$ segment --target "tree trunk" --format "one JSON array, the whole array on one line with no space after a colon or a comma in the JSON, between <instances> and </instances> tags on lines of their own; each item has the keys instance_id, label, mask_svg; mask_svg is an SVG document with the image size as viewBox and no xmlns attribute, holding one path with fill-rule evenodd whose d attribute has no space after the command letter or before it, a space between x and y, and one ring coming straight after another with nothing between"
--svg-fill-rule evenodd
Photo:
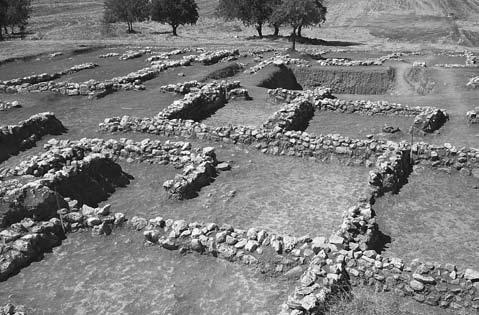
<instances>
[{"instance_id":1,"label":"tree trunk","mask_svg":"<svg viewBox=\"0 0 479 315\"><path fill-rule=\"evenodd\" d=\"M274 32L273 36L278 37L279 35L279 25L273 25L274 27Z\"/></svg>"},{"instance_id":2,"label":"tree trunk","mask_svg":"<svg viewBox=\"0 0 479 315\"><path fill-rule=\"evenodd\" d=\"M300 25L297 30L297 35L300 39L302 36L302 25Z\"/></svg>"},{"instance_id":3,"label":"tree trunk","mask_svg":"<svg viewBox=\"0 0 479 315\"><path fill-rule=\"evenodd\" d=\"M1 26L0 27L0 41L3 41L3 34Z\"/></svg>"},{"instance_id":4,"label":"tree trunk","mask_svg":"<svg viewBox=\"0 0 479 315\"><path fill-rule=\"evenodd\" d=\"M13 36L14 32L14 25L12 25L11 28L11 33Z\"/></svg>"},{"instance_id":5,"label":"tree trunk","mask_svg":"<svg viewBox=\"0 0 479 315\"><path fill-rule=\"evenodd\" d=\"M292 46L291 50L294 51L296 50L296 28L297 27L293 28L293 31L291 35L292 41Z\"/></svg>"},{"instance_id":6,"label":"tree trunk","mask_svg":"<svg viewBox=\"0 0 479 315\"><path fill-rule=\"evenodd\" d=\"M128 28L128 33L133 33L133 27L132 22L128 21L127 20Z\"/></svg>"},{"instance_id":7,"label":"tree trunk","mask_svg":"<svg viewBox=\"0 0 479 315\"><path fill-rule=\"evenodd\" d=\"M260 38L263 38L262 29L262 24L258 24L256 27L256 29Z\"/></svg>"},{"instance_id":8,"label":"tree trunk","mask_svg":"<svg viewBox=\"0 0 479 315\"><path fill-rule=\"evenodd\" d=\"M8 35L8 30L6 25L3 26L5 35Z\"/></svg>"},{"instance_id":9,"label":"tree trunk","mask_svg":"<svg viewBox=\"0 0 479 315\"><path fill-rule=\"evenodd\" d=\"M172 27L172 32L173 36L178 36L177 33L177 31L178 25L171 25Z\"/></svg>"}]
</instances>

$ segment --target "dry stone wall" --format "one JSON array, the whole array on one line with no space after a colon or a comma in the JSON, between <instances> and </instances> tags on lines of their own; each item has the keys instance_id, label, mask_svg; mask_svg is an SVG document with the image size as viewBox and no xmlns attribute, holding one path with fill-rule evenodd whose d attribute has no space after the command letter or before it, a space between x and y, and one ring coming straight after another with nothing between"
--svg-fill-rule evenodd
<instances>
[{"instance_id":1,"label":"dry stone wall","mask_svg":"<svg viewBox=\"0 0 479 315\"><path fill-rule=\"evenodd\" d=\"M286 103L281 109L273 114L273 116L268 119L268 121L263 124L263 128L269 129L280 128L284 130L300 130L302 131L306 129L311 119L314 115L314 108L312 103L307 100L302 98L298 98L290 103Z\"/></svg>"},{"instance_id":2,"label":"dry stone wall","mask_svg":"<svg viewBox=\"0 0 479 315\"><path fill-rule=\"evenodd\" d=\"M35 145L36 142L44 136L49 134L56 135L63 133L66 129L58 119L50 112L46 112L31 116L29 119L20 122L16 125L12 125L0 126L0 162L8 159L10 155L14 155L21 151L29 148Z\"/></svg>"},{"instance_id":3,"label":"dry stone wall","mask_svg":"<svg viewBox=\"0 0 479 315\"><path fill-rule=\"evenodd\" d=\"M84 64L76 65L66 70L58 72L51 74L46 73L19 78L6 81L0 81L0 92L14 93L18 93L28 91L34 89L39 89L39 86L44 86L39 84L55 80L63 76L87 69L91 69L97 67L97 64L89 63Z\"/></svg>"}]
</instances>

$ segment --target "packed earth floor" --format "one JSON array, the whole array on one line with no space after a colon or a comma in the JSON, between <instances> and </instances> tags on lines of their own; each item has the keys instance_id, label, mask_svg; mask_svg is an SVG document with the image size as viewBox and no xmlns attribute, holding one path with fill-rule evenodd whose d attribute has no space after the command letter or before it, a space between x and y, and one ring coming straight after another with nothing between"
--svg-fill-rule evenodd
<instances>
[{"instance_id":1,"label":"packed earth floor","mask_svg":"<svg viewBox=\"0 0 479 315\"><path fill-rule=\"evenodd\" d=\"M0 304L24 305L27 314L279 314L322 314L338 288L356 290L371 290L387 299L409 301L399 304L404 314L474 314L479 311L479 123L473 123L465 113L478 112L479 92L465 85L471 77L479 76L479 65L459 69L443 65L466 63L466 54L446 56L433 51L415 53L346 51L303 51L290 56L285 50L259 48L246 50L192 47L181 52L151 47L118 46L40 55L30 58L13 60L0 65L0 104L21 104L0 110L0 130L14 135L20 127L11 127L39 113L52 112L66 129L59 132L46 132L32 139L18 131L20 141L0 137L0 231ZM146 139L174 147L162 161L151 157L156 150L134 154L125 147L115 156L96 156L102 161L111 159L128 176L128 184L116 187L94 202L78 201L83 223L65 228L65 216L59 203L51 217L39 219L30 213L12 222L7 216L12 211L7 201L11 183L29 182L60 170L51 164L43 175L38 157L47 152L54 158L71 145L85 137L84 155L104 154L105 143L95 147L88 139L109 139L139 147ZM43 252L15 247L20 237L9 233L28 217L37 222L60 219L63 230L61 242ZM233 256L213 255L208 239L222 239L221 233L231 232ZM107 221L97 211L111 208L111 213L122 213L127 221L124 225L114 223L113 231L103 228ZM34 258L20 262L14 272L3 277L14 251ZM355 218L354 207L360 207L362 232L344 231L343 226ZM384 57L378 71L344 63ZM149 75L114 81L111 88L103 88L103 82L149 68ZM250 131L255 141L241 141L233 136L237 126ZM171 92L164 86L194 81L192 90ZM392 114L388 108L419 107L413 115ZM330 106L336 99L350 105L361 99L358 109ZM329 145L326 154L309 139L323 139ZM291 99L275 100L274 89L284 89ZM311 271L340 264L340 269L318 272L311 281ZM206 167L207 179L186 177ZM140 52L138 58L118 58L129 51ZM368 141L366 150L359 150L360 145L350 139ZM274 236L267 245L260 236L264 232ZM255 134L263 132L275 135L267 141ZM315 292L326 288L327 296L322 301ZM361 94L352 94L351 85L361 85ZM397 268L396 279L387 272L389 266ZM65 71L92 62L95 66ZM298 291L309 289L304 298L298 298ZM18 171L34 160L25 174ZM42 73L62 75L45 79ZM294 91L305 93L293 100ZM66 161L61 166L71 166L74 161ZM370 205L369 216L362 212ZM80 156L82 163L92 162ZM417 145L427 147L422 153ZM190 222L190 227L177 227Z\"/></svg>"}]
</instances>

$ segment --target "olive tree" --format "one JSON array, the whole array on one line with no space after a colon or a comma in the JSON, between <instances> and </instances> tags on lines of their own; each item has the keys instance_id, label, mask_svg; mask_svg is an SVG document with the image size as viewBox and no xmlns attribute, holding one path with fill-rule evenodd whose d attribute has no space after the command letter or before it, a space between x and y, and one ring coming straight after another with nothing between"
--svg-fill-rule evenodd
<instances>
[{"instance_id":1,"label":"olive tree","mask_svg":"<svg viewBox=\"0 0 479 315\"><path fill-rule=\"evenodd\" d=\"M199 17L198 7L194 0L152 0L151 11L151 16L152 20L165 24L169 24L172 28L172 32L174 36L177 36L177 30L178 26L188 24L192 25L196 23Z\"/></svg>"},{"instance_id":2,"label":"olive tree","mask_svg":"<svg viewBox=\"0 0 479 315\"><path fill-rule=\"evenodd\" d=\"M126 22L128 26L128 33L133 33L133 23L142 21L146 20L149 16L149 0L105 0L104 20L108 23L122 22Z\"/></svg>"},{"instance_id":3,"label":"olive tree","mask_svg":"<svg viewBox=\"0 0 479 315\"><path fill-rule=\"evenodd\" d=\"M247 26L254 26L256 29L259 37L262 38L263 34L262 29L265 24L270 21L270 18L278 1L279 0L220 0L216 10L217 15L229 20L237 19ZM278 32L279 30L279 24L278 26Z\"/></svg>"},{"instance_id":4,"label":"olive tree","mask_svg":"<svg viewBox=\"0 0 479 315\"><path fill-rule=\"evenodd\" d=\"M292 40L292 50L296 50L296 35L299 29L299 35L301 35L301 28L318 25L325 22L327 10L321 0L283 0L281 4L275 8L271 19L273 23L288 24L294 29L291 36Z\"/></svg>"}]
</instances>

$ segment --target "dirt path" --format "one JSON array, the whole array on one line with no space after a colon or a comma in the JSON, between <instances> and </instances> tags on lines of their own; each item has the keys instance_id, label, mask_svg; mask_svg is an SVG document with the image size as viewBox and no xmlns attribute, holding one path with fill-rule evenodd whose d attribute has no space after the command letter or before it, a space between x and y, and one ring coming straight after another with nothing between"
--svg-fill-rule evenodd
<instances>
[{"instance_id":1,"label":"dirt path","mask_svg":"<svg viewBox=\"0 0 479 315\"><path fill-rule=\"evenodd\" d=\"M400 62L394 66L396 73L396 83L395 88L392 94L392 95L396 95L400 96L407 95L416 94L414 90L407 81L406 77L407 73L411 67L412 66L408 63L404 62Z\"/></svg>"}]
</instances>

